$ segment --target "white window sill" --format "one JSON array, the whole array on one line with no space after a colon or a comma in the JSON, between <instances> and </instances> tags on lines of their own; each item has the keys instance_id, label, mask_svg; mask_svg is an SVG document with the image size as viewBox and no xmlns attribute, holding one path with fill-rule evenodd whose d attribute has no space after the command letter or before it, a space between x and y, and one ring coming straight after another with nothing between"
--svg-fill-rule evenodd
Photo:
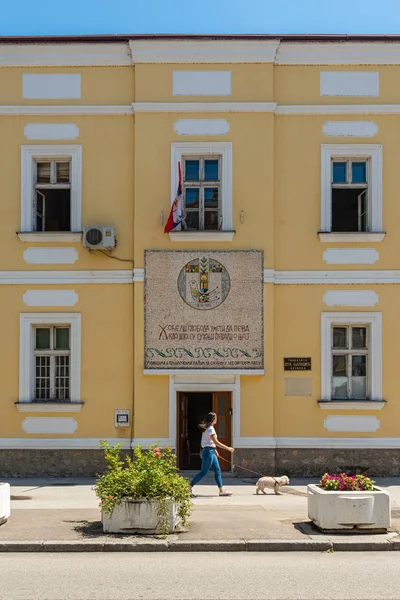
<instances>
[{"instance_id":1,"label":"white window sill","mask_svg":"<svg viewBox=\"0 0 400 600\"><path fill-rule=\"evenodd\" d=\"M65 242L69 243L74 242L80 242L82 239L82 232L17 232L19 239L23 242L36 242L40 243L51 242Z\"/></svg>"},{"instance_id":2,"label":"white window sill","mask_svg":"<svg viewBox=\"0 0 400 600\"><path fill-rule=\"evenodd\" d=\"M77 412L81 412L83 406L83 402L67 402L63 403L55 402L54 403L48 402L43 403L37 402L16 402L15 404L19 412L40 413L48 413Z\"/></svg>"},{"instance_id":3,"label":"white window sill","mask_svg":"<svg viewBox=\"0 0 400 600\"><path fill-rule=\"evenodd\" d=\"M370 400L345 400L341 401L335 400L319 400L318 403L321 410L382 410L386 404L386 401L382 400L378 401Z\"/></svg>"},{"instance_id":4,"label":"white window sill","mask_svg":"<svg viewBox=\"0 0 400 600\"><path fill-rule=\"evenodd\" d=\"M347 232L319 232L318 235L321 242L338 243L359 242L363 243L368 242L381 242L384 238L387 232Z\"/></svg>"},{"instance_id":5,"label":"white window sill","mask_svg":"<svg viewBox=\"0 0 400 600\"><path fill-rule=\"evenodd\" d=\"M170 232L169 237L172 242L229 242L233 240L236 232L234 231L182 231L178 232Z\"/></svg>"}]
</instances>

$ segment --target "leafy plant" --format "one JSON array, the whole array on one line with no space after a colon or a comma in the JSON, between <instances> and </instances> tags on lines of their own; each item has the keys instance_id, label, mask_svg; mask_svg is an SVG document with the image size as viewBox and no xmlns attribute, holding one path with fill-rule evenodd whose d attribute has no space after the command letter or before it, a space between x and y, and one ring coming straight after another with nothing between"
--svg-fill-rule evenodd
<instances>
[{"instance_id":1,"label":"leafy plant","mask_svg":"<svg viewBox=\"0 0 400 600\"><path fill-rule=\"evenodd\" d=\"M321 479L320 484L321 488L327 491L373 491L375 481L363 475L358 475L350 476L345 473L337 474L331 474L325 473Z\"/></svg>"},{"instance_id":2,"label":"leafy plant","mask_svg":"<svg viewBox=\"0 0 400 600\"><path fill-rule=\"evenodd\" d=\"M119 505L125 499L136 499L157 500L160 531L165 536L168 532L168 514L172 502L176 501L178 514L183 525L187 525L187 521L192 509L189 482L177 473L175 455L170 447L161 450L156 444L152 445L148 451L144 452L139 444L134 448L134 461L129 457L121 460L121 445L112 446L105 441L101 441L100 445L103 450L107 468L106 473L100 476L96 482L95 491L101 507L107 514L111 514L115 506Z\"/></svg>"}]
</instances>

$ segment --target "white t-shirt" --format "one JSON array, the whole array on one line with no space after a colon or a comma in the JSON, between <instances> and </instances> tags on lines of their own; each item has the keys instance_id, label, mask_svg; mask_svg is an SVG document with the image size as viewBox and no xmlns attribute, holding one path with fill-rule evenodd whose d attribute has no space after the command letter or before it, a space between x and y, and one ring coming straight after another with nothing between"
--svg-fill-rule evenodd
<instances>
[{"instance_id":1,"label":"white t-shirt","mask_svg":"<svg viewBox=\"0 0 400 600\"><path fill-rule=\"evenodd\" d=\"M212 439L211 436L216 434L216 432L213 426L210 426L203 432L201 440L201 446L202 448L209 447L216 448L216 445Z\"/></svg>"}]
</instances>

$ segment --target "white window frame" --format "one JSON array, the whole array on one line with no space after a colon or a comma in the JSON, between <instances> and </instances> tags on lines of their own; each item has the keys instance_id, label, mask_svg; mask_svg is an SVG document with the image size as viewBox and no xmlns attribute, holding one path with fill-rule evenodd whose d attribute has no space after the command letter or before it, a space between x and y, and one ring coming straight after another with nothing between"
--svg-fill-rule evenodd
<instances>
[{"instance_id":1,"label":"white window frame","mask_svg":"<svg viewBox=\"0 0 400 600\"><path fill-rule=\"evenodd\" d=\"M82 147L78 145L23 145L21 149L21 225L19 236L22 241L46 240L51 241L79 241L81 237L82 225ZM35 182L36 160L43 161L47 159L50 161L64 159L70 161L70 180L71 184L70 193L71 213L70 232L35 232L33 226L33 198Z\"/></svg>"},{"instance_id":2,"label":"white window frame","mask_svg":"<svg viewBox=\"0 0 400 600\"><path fill-rule=\"evenodd\" d=\"M320 241L353 242L381 241L385 235L382 231L382 145L374 144L321 144L321 230L319 235ZM332 164L335 160L340 161L340 159L364 159L368 161L368 232L332 232L331 202L332 192Z\"/></svg>"},{"instance_id":3,"label":"white window frame","mask_svg":"<svg viewBox=\"0 0 400 600\"><path fill-rule=\"evenodd\" d=\"M65 403L80 403L81 357L81 313L21 313L20 318L20 351L19 374L19 403L29 403L40 404L40 401L35 401L32 396L35 370L34 352L35 344L35 328L41 326L70 326L70 400Z\"/></svg>"},{"instance_id":4,"label":"white window frame","mask_svg":"<svg viewBox=\"0 0 400 600\"><path fill-rule=\"evenodd\" d=\"M182 157L199 156L204 157L217 155L221 157L220 186L220 196L222 220L222 228L218 231L190 231L170 232L169 236L172 241L230 241L234 238L233 223L232 192L232 142L188 142L184 143L171 143L171 206L175 198L178 186L178 162L182 162Z\"/></svg>"},{"instance_id":5,"label":"white window frame","mask_svg":"<svg viewBox=\"0 0 400 600\"><path fill-rule=\"evenodd\" d=\"M324 401L332 401L332 390L331 386L332 368L332 336L333 326L342 326L346 325L357 326L367 326L369 330L368 367L368 382L367 387L369 391L369 399L360 402L370 402L382 401L382 313L378 312L323 312L321 316L321 399ZM358 403L360 400L348 399L342 399L341 403Z\"/></svg>"}]
</instances>

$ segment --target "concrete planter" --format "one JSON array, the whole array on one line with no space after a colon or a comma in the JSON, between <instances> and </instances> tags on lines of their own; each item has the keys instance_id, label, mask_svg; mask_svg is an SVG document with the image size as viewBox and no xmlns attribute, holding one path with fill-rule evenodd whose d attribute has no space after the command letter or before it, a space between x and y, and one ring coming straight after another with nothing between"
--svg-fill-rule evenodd
<instances>
[{"instance_id":1,"label":"concrete planter","mask_svg":"<svg viewBox=\"0 0 400 600\"><path fill-rule=\"evenodd\" d=\"M10 515L10 485L7 483L0 483L0 525L6 522Z\"/></svg>"},{"instance_id":2,"label":"concrete planter","mask_svg":"<svg viewBox=\"0 0 400 600\"><path fill-rule=\"evenodd\" d=\"M160 520L157 513L158 512L159 504L157 500L136 499L126 499L119 505L114 508L113 512L109 516L102 510L101 517L103 527L103 531L109 533L144 534L150 535L160 533ZM168 514L168 533L174 533L179 520L177 512L177 504L173 501L171 501Z\"/></svg>"},{"instance_id":3,"label":"concrete planter","mask_svg":"<svg viewBox=\"0 0 400 600\"><path fill-rule=\"evenodd\" d=\"M320 529L327 530L387 530L391 525L391 505L389 493L376 486L373 491L364 491L360 492L328 491L323 490L317 485L311 484L307 486L308 516Z\"/></svg>"}]
</instances>

